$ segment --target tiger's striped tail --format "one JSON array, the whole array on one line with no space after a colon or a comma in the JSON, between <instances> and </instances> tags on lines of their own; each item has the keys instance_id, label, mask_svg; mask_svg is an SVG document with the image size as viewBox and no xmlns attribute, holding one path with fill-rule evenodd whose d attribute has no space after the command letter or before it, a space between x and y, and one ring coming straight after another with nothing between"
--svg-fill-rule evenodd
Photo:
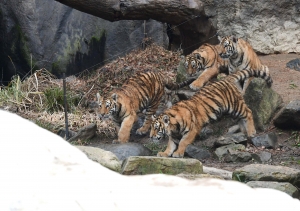
<instances>
[{"instance_id":1,"label":"tiger's striped tail","mask_svg":"<svg viewBox=\"0 0 300 211\"><path fill-rule=\"evenodd\" d=\"M229 76L235 78L235 81L238 82L244 81L246 79L252 77L258 77L264 79L269 87L271 87L273 82L273 81L270 75L269 70L267 66L263 66L263 70L242 70L235 73Z\"/></svg>"}]
</instances>

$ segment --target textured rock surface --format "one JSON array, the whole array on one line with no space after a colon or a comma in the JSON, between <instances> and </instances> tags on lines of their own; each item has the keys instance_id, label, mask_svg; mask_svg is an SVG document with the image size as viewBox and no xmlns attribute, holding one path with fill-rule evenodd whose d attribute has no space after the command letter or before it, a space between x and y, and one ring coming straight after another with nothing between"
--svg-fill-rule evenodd
<instances>
[{"instance_id":1,"label":"textured rock surface","mask_svg":"<svg viewBox=\"0 0 300 211\"><path fill-rule=\"evenodd\" d=\"M277 182L259 181L249 181L251 182L247 182L246 184L253 188L269 188L279 190L286 193L295 198L299 198L299 192L297 188L291 184L287 182Z\"/></svg>"},{"instance_id":2,"label":"textured rock surface","mask_svg":"<svg viewBox=\"0 0 300 211\"><path fill-rule=\"evenodd\" d=\"M232 172L226 170L214 168L212 167L203 166L203 173L211 175L219 176L225 179L226 180L231 180L232 178Z\"/></svg>"},{"instance_id":3,"label":"textured rock surface","mask_svg":"<svg viewBox=\"0 0 300 211\"><path fill-rule=\"evenodd\" d=\"M299 1L281 0L263 0L259 1L239 0L203 0L205 12L207 16L210 16L213 24L217 29L221 36L233 34L248 40L255 50L255 51L266 54L281 52L280 53L300 52L299 33L300 35L300 5Z\"/></svg>"},{"instance_id":4,"label":"textured rock surface","mask_svg":"<svg viewBox=\"0 0 300 211\"><path fill-rule=\"evenodd\" d=\"M116 155L115 155L111 152L103 150L99 148L86 146L75 146L79 149L86 154L88 158L100 164L105 167L114 171L119 172L121 171L121 163L117 157Z\"/></svg>"},{"instance_id":5,"label":"textured rock surface","mask_svg":"<svg viewBox=\"0 0 300 211\"><path fill-rule=\"evenodd\" d=\"M271 181L284 182L288 182L296 186L296 187L300 187L300 170L282 166L276 166L260 164L251 164L238 169L236 169L233 173L233 180L236 180L244 182L247 181Z\"/></svg>"},{"instance_id":6,"label":"textured rock surface","mask_svg":"<svg viewBox=\"0 0 300 211\"><path fill-rule=\"evenodd\" d=\"M266 125L274 115L277 110L282 106L283 101L281 96L271 88L269 88L264 80L259 78L254 78L250 83L245 93L244 98L246 103L251 110L252 112L256 130L264 130Z\"/></svg>"},{"instance_id":7,"label":"textured rock surface","mask_svg":"<svg viewBox=\"0 0 300 211\"><path fill-rule=\"evenodd\" d=\"M257 147L259 147L263 146L267 148L271 148L276 149L278 145L278 139L276 133L272 132L271 133L263 134L255 137L251 139L252 143Z\"/></svg>"},{"instance_id":8,"label":"textured rock surface","mask_svg":"<svg viewBox=\"0 0 300 211\"><path fill-rule=\"evenodd\" d=\"M152 155L152 151L143 145L139 143L129 143L131 142L124 144L97 144L97 146L95 146L111 152L115 154L118 158L121 162L122 161L131 156L148 156Z\"/></svg>"},{"instance_id":9,"label":"textured rock surface","mask_svg":"<svg viewBox=\"0 0 300 211\"><path fill-rule=\"evenodd\" d=\"M113 59L141 46L141 43L144 36L144 20L131 21L121 21L113 23L68 7L55 1L31 0L24 0L17 3L13 1L0 1L0 29L1 33L0 44L0 60L1 68L5 70L5 74L9 73L14 74L16 72L23 75L30 71L31 67L38 68L44 67L49 70L54 69L58 73L65 70L73 74L98 64L98 68L104 60ZM168 42L165 25L156 21L150 20L146 20L146 32L148 36L161 45L167 46ZM4 75L5 80L10 80L11 75ZM12 63L8 56L12 58Z\"/></svg>"},{"instance_id":10,"label":"textured rock surface","mask_svg":"<svg viewBox=\"0 0 300 211\"><path fill-rule=\"evenodd\" d=\"M286 129L293 129L300 130L300 100L294 100L290 102L290 103L280 110L274 118L274 125L279 128Z\"/></svg>"},{"instance_id":11,"label":"textured rock surface","mask_svg":"<svg viewBox=\"0 0 300 211\"><path fill-rule=\"evenodd\" d=\"M172 158L150 157L146 156L141 157L137 156L133 156L128 158L123 162L122 167L122 174L127 175L140 175L160 173L166 174L175 175L182 173L195 174L199 174L203 173L203 168L202 163L198 160L194 159Z\"/></svg>"}]
</instances>

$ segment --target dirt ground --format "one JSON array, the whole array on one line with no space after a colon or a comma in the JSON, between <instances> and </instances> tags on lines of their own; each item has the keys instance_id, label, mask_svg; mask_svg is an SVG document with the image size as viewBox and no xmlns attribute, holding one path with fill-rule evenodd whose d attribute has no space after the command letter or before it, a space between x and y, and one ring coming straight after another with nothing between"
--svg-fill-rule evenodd
<instances>
[{"instance_id":1,"label":"dirt ground","mask_svg":"<svg viewBox=\"0 0 300 211\"><path fill-rule=\"evenodd\" d=\"M273 89L282 96L284 103L286 104L292 100L296 99L300 100L300 72L286 67L286 63L295 58L300 58L300 55L294 54L278 54L276 55L272 55L260 56L262 63L268 66L270 70L273 81ZM250 152L269 151L272 155L272 157L268 164L275 165L281 165L290 167L300 169L300 131L284 131L274 127L273 125L270 125L267 131L260 132L260 134L272 131L277 133L279 146L277 149L267 149L259 148L249 145L247 146L246 150ZM222 121L209 125L215 132L206 139L200 138L202 139L195 140L194 145L203 146L211 150L209 147L210 143L221 135L226 133L229 125L228 120L224 120L225 124ZM205 166L219 168L231 171L235 169L255 162L254 160L244 163L226 163L213 157L202 161ZM149 138L146 136L142 137L132 134L131 137L130 142L138 142L147 145L151 145ZM111 143L112 139L103 140L103 136L102 138L101 143ZM166 140L160 143L161 146L166 145L167 141ZM94 142L90 145L95 146L99 145L99 142ZM232 120L232 126L234 123Z\"/></svg>"}]
</instances>

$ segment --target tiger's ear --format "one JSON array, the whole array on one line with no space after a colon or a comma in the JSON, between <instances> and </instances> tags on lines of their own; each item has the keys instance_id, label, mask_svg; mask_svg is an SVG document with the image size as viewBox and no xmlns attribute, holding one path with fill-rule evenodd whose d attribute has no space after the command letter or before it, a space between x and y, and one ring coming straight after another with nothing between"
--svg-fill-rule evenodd
<instances>
[{"instance_id":1,"label":"tiger's ear","mask_svg":"<svg viewBox=\"0 0 300 211\"><path fill-rule=\"evenodd\" d=\"M222 41L223 37L222 37L218 35L217 37L220 43Z\"/></svg>"},{"instance_id":2,"label":"tiger's ear","mask_svg":"<svg viewBox=\"0 0 300 211\"><path fill-rule=\"evenodd\" d=\"M117 93L113 93L111 96L111 98L115 101L117 101L118 97Z\"/></svg>"},{"instance_id":3,"label":"tiger's ear","mask_svg":"<svg viewBox=\"0 0 300 211\"><path fill-rule=\"evenodd\" d=\"M232 34L231 39L235 44L238 40L238 38L233 35Z\"/></svg>"},{"instance_id":4,"label":"tiger's ear","mask_svg":"<svg viewBox=\"0 0 300 211\"><path fill-rule=\"evenodd\" d=\"M157 115L152 115L152 121L155 121L157 117L155 116Z\"/></svg>"},{"instance_id":5,"label":"tiger's ear","mask_svg":"<svg viewBox=\"0 0 300 211\"><path fill-rule=\"evenodd\" d=\"M168 126L170 122L170 120L168 115L164 115L163 118L162 118L165 125L166 126Z\"/></svg>"},{"instance_id":6,"label":"tiger's ear","mask_svg":"<svg viewBox=\"0 0 300 211\"><path fill-rule=\"evenodd\" d=\"M198 53L196 53L194 54L195 58L200 60L201 59L201 55Z\"/></svg>"}]
</instances>

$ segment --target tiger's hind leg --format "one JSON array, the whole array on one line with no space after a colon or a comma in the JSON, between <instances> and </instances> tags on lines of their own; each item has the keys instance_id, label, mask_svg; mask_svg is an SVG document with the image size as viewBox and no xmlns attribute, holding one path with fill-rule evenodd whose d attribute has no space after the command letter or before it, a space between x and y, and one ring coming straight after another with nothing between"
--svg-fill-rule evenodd
<instances>
[{"instance_id":1,"label":"tiger's hind leg","mask_svg":"<svg viewBox=\"0 0 300 211\"><path fill-rule=\"evenodd\" d=\"M218 68L214 67L215 68L209 68L203 71L203 72L194 82L189 85L189 87L193 90L198 90L204 86L207 82L218 74Z\"/></svg>"},{"instance_id":2,"label":"tiger's hind leg","mask_svg":"<svg viewBox=\"0 0 300 211\"><path fill-rule=\"evenodd\" d=\"M256 135L255 125L254 127L254 122L252 114L252 112L244 103L245 110L244 114L239 122L239 125L242 132L246 134L248 138L254 137L255 133Z\"/></svg>"}]
</instances>

